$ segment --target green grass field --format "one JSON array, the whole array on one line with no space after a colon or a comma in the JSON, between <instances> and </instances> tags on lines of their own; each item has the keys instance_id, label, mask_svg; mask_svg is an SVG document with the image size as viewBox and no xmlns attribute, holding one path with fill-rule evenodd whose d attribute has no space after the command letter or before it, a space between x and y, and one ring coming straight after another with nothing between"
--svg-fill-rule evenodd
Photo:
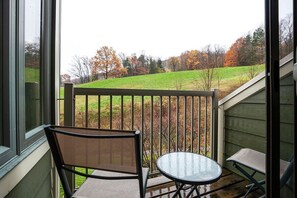
<instances>
[{"instance_id":1,"label":"green grass field","mask_svg":"<svg viewBox=\"0 0 297 198\"><path fill-rule=\"evenodd\" d=\"M201 89L201 74L201 70L190 70L192 71L171 72L145 75L129 77L109 79L96 81L84 84L78 85L78 87L89 88L118 88L141 89L153 89L172 90L176 89L187 90L197 90ZM264 70L264 65L260 65L256 66L244 66L221 68L215 69L215 73L213 85L213 88L220 88L226 84L227 85L233 82L245 81L249 80L248 78L248 74L251 67L255 67L258 73ZM219 76L220 82L219 86L217 82Z\"/></svg>"}]
</instances>

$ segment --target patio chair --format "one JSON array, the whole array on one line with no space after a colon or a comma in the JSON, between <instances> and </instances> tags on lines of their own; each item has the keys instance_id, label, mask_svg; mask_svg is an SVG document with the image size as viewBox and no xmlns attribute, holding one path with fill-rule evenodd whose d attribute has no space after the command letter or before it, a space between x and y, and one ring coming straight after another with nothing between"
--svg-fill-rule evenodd
<instances>
[{"instance_id":1,"label":"patio chair","mask_svg":"<svg viewBox=\"0 0 297 198\"><path fill-rule=\"evenodd\" d=\"M45 131L53 156L57 169L66 197L127 197L145 197L146 186L149 168L142 168L141 153L140 135L139 131L125 131L81 128L53 126L46 126ZM86 181L78 189L73 192L70 189L65 170L78 175L87 177ZM77 167L92 169L94 170L92 174L87 173L83 173L77 170Z\"/></svg>"},{"instance_id":2,"label":"patio chair","mask_svg":"<svg viewBox=\"0 0 297 198\"><path fill-rule=\"evenodd\" d=\"M248 197L247 196L254 187L255 187L259 188L264 194L265 192L265 188L264 190L263 184L265 184L265 180L257 181L254 177L254 176L257 172L264 175L266 174L266 162L265 164L266 155L263 153L247 148L243 148L233 155L227 159L227 161L232 162L234 167L238 170L252 182L248 187L247 185L248 189L244 197ZM290 157L292 158L288 161L280 160L280 188L287 184L293 173L294 159L294 157ZM245 167L252 170L253 172L251 174L246 171L243 167ZM265 197L265 194L264 196L261 197Z\"/></svg>"}]
</instances>

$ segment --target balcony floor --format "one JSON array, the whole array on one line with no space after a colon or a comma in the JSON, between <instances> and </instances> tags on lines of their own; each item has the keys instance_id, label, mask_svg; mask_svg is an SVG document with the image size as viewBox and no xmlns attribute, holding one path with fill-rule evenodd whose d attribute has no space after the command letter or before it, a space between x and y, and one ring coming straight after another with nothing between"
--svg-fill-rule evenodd
<instances>
[{"instance_id":1,"label":"balcony floor","mask_svg":"<svg viewBox=\"0 0 297 198\"><path fill-rule=\"evenodd\" d=\"M200 186L200 191L201 197L206 198L208 197L213 198L227 198L240 197L244 195L247 190L245 186L250 183L246 179L226 169L223 169L223 174L219 181L209 185ZM149 179L146 197L152 197L150 198L157 197L168 198L172 197L176 189L174 183L163 176L155 178ZM255 198L261 196L262 194L260 190L255 190L249 194L248 198ZM193 196L194 198L196 194Z\"/></svg>"}]
</instances>

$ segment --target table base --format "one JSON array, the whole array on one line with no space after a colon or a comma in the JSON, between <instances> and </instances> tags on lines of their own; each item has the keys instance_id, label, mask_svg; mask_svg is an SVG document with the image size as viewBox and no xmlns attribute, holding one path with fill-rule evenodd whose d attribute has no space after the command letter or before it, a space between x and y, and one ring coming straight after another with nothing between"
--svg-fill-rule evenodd
<instances>
[{"instance_id":1,"label":"table base","mask_svg":"<svg viewBox=\"0 0 297 198\"><path fill-rule=\"evenodd\" d=\"M180 197L178 198L182 198L181 193L180 194L181 190L186 190L190 188L191 188L190 192L186 195L186 198L190 197L190 194L191 196L193 192L196 191L197 197L200 198L200 194L198 188L197 190L198 186L199 185L191 185L193 186L186 188L182 188L186 185L182 183L175 182L176 188L177 189L173 196L173 198L177 197L178 196Z\"/></svg>"}]
</instances>

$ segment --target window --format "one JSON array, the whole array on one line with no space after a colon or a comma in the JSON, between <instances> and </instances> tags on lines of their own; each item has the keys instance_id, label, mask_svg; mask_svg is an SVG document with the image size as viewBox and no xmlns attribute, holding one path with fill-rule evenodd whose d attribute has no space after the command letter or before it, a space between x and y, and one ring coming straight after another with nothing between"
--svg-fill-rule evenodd
<instances>
[{"instance_id":1,"label":"window","mask_svg":"<svg viewBox=\"0 0 297 198\"><path fill-rule=\"evenodd\" d=\"M43 129L44 124L52 123L55 117L51 115L51 102L54 98L49 91L55 87L50 84L55 84L53 78L55 70L51 69L52 35L51 27L52 1L40 0L25 0L21 1L9 0L0 0L0 97L0 166L13 158L18 161L24 159L23 155L27 155L45 140ZM9 168L4 170L14 167L8 164ZM14 161L13 165L19 163Z\"/></svg>"},{"instance_id":2,"label":"window","mask_svg":"<svg viewBox=\"0 0 297 198\"><path fill-rule=\"evenodd\" d=\"M10 9L9 9L11 5L9 0L3 0L0 4L0 61L0 86L1 88L0 93L1 97L0 102L0 166L16 154L16 140L15 125L15 119L13 119L13 112L15 115L15 83L9 83L11 79L15 79L15 69L16 68L12 67L14 61L10 61L10 57L13 57L14 46L10 39L14 39L15 35L13 34L14 30L11 29L12 25L15 24L10 16Z\"/></svg>"}]
</instances>

